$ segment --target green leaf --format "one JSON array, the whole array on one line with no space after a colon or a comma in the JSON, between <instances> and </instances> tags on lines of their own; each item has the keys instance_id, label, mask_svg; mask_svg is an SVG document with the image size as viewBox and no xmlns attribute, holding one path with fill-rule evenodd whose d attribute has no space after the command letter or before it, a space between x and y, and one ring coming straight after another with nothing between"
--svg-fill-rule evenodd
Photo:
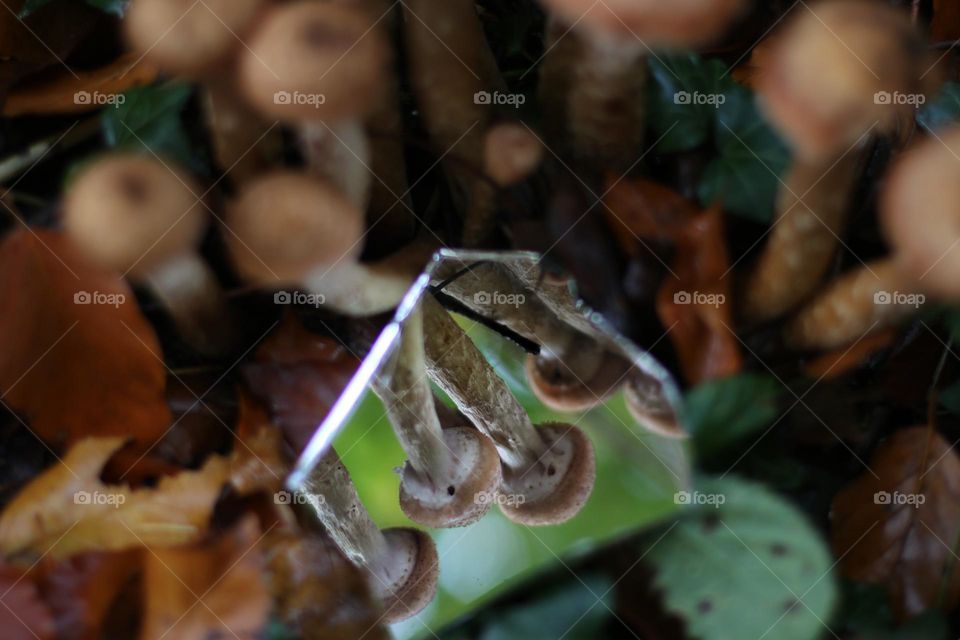
<instances>
[{"instance_id":1,"label":"green leaf","mask_svg":"<svg viewBox=\"0 0 960 640\"><path fill-rule=\"evenodd\" d=\"M959 381L942 390L939 396L939 401L947 410L956 415L960 415L960 381Z\"/></svg>"},{"instance_id":2,"label":"green leaf","mask_svg":"<svg viewBox=\"0 0 960 640\"><path fill-rule=\"evenodd\" d=\"M725 94L726 101L716 110L716 142L718 155L708 166L702 178L698 193L702 203L707 206L719 202L729 211L759 222L768 222L772 216L776 195L780 185L779 178L789 163L789 153L787 147L762 117L750 92L738 87Z\"/></svg>"},{"instance_id":3,"label":"green leaf","mask_svg":"<svg viewBox=\"0 0 960 640\"><path fill-rule=\"evenodd\" d=\"M183 127L181 115L193 90L188 85L175 84L135 88L124 93L124 101L115 108L107 108L102 112L101 125L107 146L122 149L142 150L148 149L160 157L165 157L195 170L202 171L191 148L189 139Z\"/></svg>"},{"instance_id":4,"label":"green leaf","mask_svg":"<svg viewBox=\"0 0 960 640\"><path fill-rule=\"evenodd\" d=\"M723 450L771 423L779 413L778 400L783 387L772 376L750 373L744 373L726 378L708 381L695 387L686 394L683 409L683 417L686 425L692 435L696 451L702 456L708 456Z\"/></svg>"},{"instance_id":5,"label":"green leaf","mask_svg":"<svg viewBox=\"0 0 960 640\"><path fill-rule=\"evenodd\" d=\"M718 99L710 97L722 95L734 86L722 62L715 59L703 60L694 53L680 56L661 57L651 56L649 60L651 87L648 110L651 125L660 138L656 150L667 153L692 149L706 142L711 129Z\"/></svg>"},{"instance_id":6,"label":"green leaf","mask_svg":"<svg viewBox=\"0 0 960 640\"><path fill-rule=\"evenodd\" d=\"M943 85L941 89L931 102L920 109L917 115L917 122L929 130L935 130L960 120L960 83L948 82Z\"/></svg>"},{"instance_id":7,"label":"green leaf","mask_svg":"<svg viewBox=\"0 0 960 640\"><path fill-rule=\"evenodd\" d=\"M128 0L85 0L87 4L108 13L119 17L123 17L126 5ZM19 14L20 19L25 18L39 9L51 3L54 0L26 0Z\"/></svg>"},{"instance_id":8,"label":"green leaf","mask_svg":"<svg viewBox=\"0 0 960 640\"><path fill-rule=\"evenodd\" d=\"M846 582L843 589L844 619L846 629L854 633L855 637L873 640L912 640L920 638L934 640L947 638L948 625L940 611L929 611L911 620L898 628L894 618L884 589L878 585L871 585L853 582Z\"/></svg>"},{"instance_id":9,"label":"green leaf","mask_svg":"<svg viewBox=\"0 0 960 640\"><path fill-rule=\"evenodd\" d=\"M666 608L683 618L690 636L704 640L742 640L746 638L775 638L779 640L814 640L825 635L837 598L837 590L831 570L831 556L816 530L800 511L761 485L729 477L705 481L690 502L697 505L653 546L648 557L656 569L656 583L663 592ZM723 501L716 507L706 503Z\"/></svg>"},{"instance_id":10,"label":"green leaf","mask_svg":"<svg viewBox=\"0 0 960 640\"><path fill-rule=\"evenodd\" d=\"M531 638L563 638L567 640L592 640L601 636L601 628L611 616L612 604L612 583L608 578L601 576L587 576L573 581L535 600L489 616L491 620L480 636L480 640L527 640Z\"/></svg>"}]
</instances>

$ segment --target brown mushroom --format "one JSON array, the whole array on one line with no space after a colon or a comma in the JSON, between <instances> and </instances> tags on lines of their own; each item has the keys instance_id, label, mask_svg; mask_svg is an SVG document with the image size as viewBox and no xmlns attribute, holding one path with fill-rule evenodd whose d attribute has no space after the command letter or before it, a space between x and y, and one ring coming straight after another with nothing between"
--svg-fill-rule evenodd
<instances>
[{"instance_id":1,"label":"brown mushroom","mask_svg":"<svg viewBox=\"0 0 960 640\"><path fill-rule=\"evenodd\" d=\"M190 177L150 157L129 153L113 153L85 167L69 186L63 204L63 221L66 232L76 246L93 261L148 286L170 312L182 336L199 351L217 354L228 346L232 338L223 293L212 271L195 251L207 222L205 207L197 187Z\"/></svg>"},{"instance_id":2,"label":"brown mushroom","mask_svg":"<svg viewBox=\"0 0 960 640\"><path fill-rule=\"evenodd\" d=\"M514 521L529 525L544 525L564 522L577 514L589 498L595 479L595 459L592 444L580 430L569 424L551 423L534 428L526 412L465 333L438 303L429 296L422 301L428 374L475 426L491 438L496 445L503 465L503 483L498 501L504 514Z\"/></svg>"}]
</instances>

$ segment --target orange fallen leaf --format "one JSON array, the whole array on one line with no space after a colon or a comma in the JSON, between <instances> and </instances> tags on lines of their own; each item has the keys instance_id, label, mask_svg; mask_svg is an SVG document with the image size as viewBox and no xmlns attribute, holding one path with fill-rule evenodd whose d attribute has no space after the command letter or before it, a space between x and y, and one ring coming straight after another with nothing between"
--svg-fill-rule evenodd
<instances>
[{"instance_id":1,"label":"orange fallen leaf","mask_svg":"<svg viewBox=\"0 0 960 640\"><path fill-rule=\"evenodd\" d=\"M0 608L0 624L5 640L54 640L56 630L52 613L48 605L40 598L37 587L33 581L25 578L26 569L0 563L0 589L3 604Z\"/></svg>"},{"instance_id":2,"label":"orange fallen leaf","mask_svg":"<svg viewBox=\"0 0 960 640\"><path fill-rule=\"evenodd\" d=\"M79 113L99 109L105 106L103 99L109 98L115 102L117 95L127 90L153 82L158 75L158 69L138 55L131 53L122 56L102 67L88 71L64 71L53 78L19 85L10 92L3 106L2 115L8 117L70 113Z\"/></svg>"},{"instance_id":3,"label":"orange fallen leaf","mask_svg":"<svg viewBox=\"0 0 960 640\"><path fill-rule=\"evenodd\" d=\"M131 489L125 486L107 485L98 479L106 462L123 444L123 438L109 438L87 438L73 445L62 460L34 479L9 503L0 516L0 552L8 555L24 552L39 554L48 553L51 558L62 558L79 552L179 545L197 540L205 533L216 501L228 479L229 467L227 459L213 455L201 469L162 478L155 488Z\"/></svg>"},{"instance_id":4,"label":"orange fallen leaf","mask_svg":"<svg viewBox=\"0 0 960 640\"><path fill-rule=\"evenodd\" d=\"M213 638L236 638L240 640L260 640L267 624L272 602L263 579L263 562L262 537L255 517L249 515L214 540L188 547L149 550L145 555L144 572L145 611L140 640L156 640L160 638L175 638L179 640L209 640Z\"/></svg>"},{"instance_id":5,"label":"orange fallen leaf","mask_svg":"<svg viewBox=\"0 0 960 640\"><path fill-rule=\"evenodd\" d=\"M290 464L284 455L283 433L272 424L264 408L246 393L241 393L236 430L236 441L230 459L230 480L239 495L245 495L257 491L278 492L282 487L283 481L289 470Z\"/></svg>"},{"instance_id":6,"label":"orange fallen leaf","mask_svg":"<svg viewBox=\"0 0 960 640\"><path fill-rule=\"evenodd\" d=\"M719 208L713 208L696 215L676 236L676 257L672 266L673 273L665 277L657 293L656 306L657 313L677 352L684 377L690 385L735 374L742 368L742 356L739 342L732 329L731 279L723 277L729 266L729 261L725 243L722 213Z\"/></svg>"},{"instance_id":7,"label":"orange fallen leaf","mask_svg":"<svg viewBox=\"0 0 960 640\"><path fill-rule=\"evenodd\" d=\"M0 389L4 403L26 418L32 430L57 449L85 436L121 435L142 445L152 443L165 432L171 421L164 394L166 376L157 336L140 311L129 286L117 275L93 268L84 262L62 234L51 231L18 229L0 241Z\"/></svg>"},{"instance_id":8,"label":"orange fallen leaf","mask_svg":"<svg viewBox=\"0 0 960 640\"><path fill-rule=\"evenodd\" d=\"M253 360L243 366L242 372L249 388L255 396L265 402L276 425L282 429L287 439L298 453L313 433L352 376L359 361L336 340L309 332L292 313L284 317L281 325L259 347Z\"/></svg>"},{"instance_id":9,"label":"orange fallen leaf","mask_svg":"<svg viewBox=\"0 0 960 640\"><path fill-rule=\"evenodd\" d=\"M898 332L894 329L888 329L865 336L851 347L846 347L823 354L805 363L803 367L805 374L815 379L831 380L835 379L859 367L869 356L890 346L896 338Z\"/></svg>"},{"instance_id":10,"label":"orange fallen leaf","mask_svg":"<svg viewBox=\"0 0 960 640\"><path fill-rule=\"evenodd\" d=\"M621 180L613 184L603 198L605 206L602 211L622 250L629 255L635 256L643 249L638 239L650 239L674 241L699 210L695 205L672 189L651 180L639 178L628 180Z\"/></svg>"},{"instance_id":11,"label":"orange fallen leaf","mask_svg":"<svg viewBox=\"0 0 960 640\"><path fill-rule=\"evenodd\" d=\"M879 585L885 588L895 613L901 621L937 607L949 612L960 603L960 571L952 548L960 533L960 459L949 443L930 427L920 426L899 430L876 451L870 465L872 472L866 472L840 492L833 500L831 534L834 553L840 560L840 572L851 580Z\"/></svg>"}]
</instances>

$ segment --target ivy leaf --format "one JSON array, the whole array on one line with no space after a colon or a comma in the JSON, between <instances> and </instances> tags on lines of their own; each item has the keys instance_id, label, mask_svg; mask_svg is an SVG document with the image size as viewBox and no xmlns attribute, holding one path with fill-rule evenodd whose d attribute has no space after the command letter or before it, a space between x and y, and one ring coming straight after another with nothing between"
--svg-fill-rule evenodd
<instances>
[{"instance_id":1,"label":"ivy leaf","mask_svg":"<svg viewBox=\"0 0 960 640\"><path fill-rule=\"evenodd\" d=\"M127 0L85 0L86 4L92 6L112 15L119 17L123 17ZM54 0L26 0L23 5L18 17L22 19L27 17L36 11L51 3Z\"/></svg>"},{"instance_id":2,"label":"ivy leaf","mask_svg":"<svg viewBox=\"0 0 960 640\"><path fill-rule=\"evenodd\" d=\"M778 178L787 167L789 159L788 149L760 114L752 95L748 90L739 87L725 94L726 100L716 111L716 142L718 155L707 167L701 181L698 194L704 206L721 202L726 210L759 222L768 222L771 217L779 184Z\"/></svg>"},{"instance_id":3,"label":"ivy leaf","mask_svg":"<svg viewBox=\"0 0 960 640\"><path fill-rule=\"evenodd\" d=\"M166 157L193 169L203 171L197 164L196 155L192 151L189 139L183 127L181 115L191 95L192 89L188 85L176 84L134 88L123 93L124 99L116 108L103 110L101 124L106 144L110 147L131 150L149 150L161 157Z\"/></svg>"},{"instance_id":4,"label":"ivy leaf","mask_svg":"<svg viewBox=\"0 0 960 640\"><path fill-rule=\"evenodd\" d=\"M726 67L720 60L712 59L704 61L694 53L681 56L663 57L651 56L649 64L652 83L650 95L649 115L652 126L660 138L656 149L665 153L689 150L707 142L712 125L718 99L710 101L708 97L722 95L734 87L733 81L726 73ZM704 95L703 102L697 99Z\"/></svg>"},{"instance_id":5,"label":"ivy leaf","mask_svg":"<svg viewBox=\"0 0 960 640\"><path fill-rule=\"evenodd\" d=\"M739 440L771 423L779 414L778 401L781 390L780 383L770 376L752 373L743 373L733 376L704 382L688 392L685 398L683 409L685 424L692 435L696 451L703 457L723 450Z\"/></svg>"},{"instance_id":6,"label":"ivy leaf","mask_svg":"<svg viewBox=\"0 0 960 640\"><path fill-rule=\"evenodd\" d=\"M927 129L932 130L939 129L960 119L960 83L952 82L947 82L942 87L940 91L932 101L919 110L917 118L918 123Z\"/></svg>"},{"instance_id":7,"label":"ivy leaf","mask_svg":"<svg viewBox=\"0 0 960 640\"><path fill-rule=\"evenodd\" d=\"M648 557L657 570L656 583L663 592L665 607L683 618L690 636L704 640L737 640L766 637L782 640L811 640L822 636L837 599L837 590L831 571L831 556L816 531L800 511L760 485L732 478L703 481L698 495L715 497L714 504L722 497L722 504L699 506L672 528L653 548Z\"/></svg>"}]
</instances>

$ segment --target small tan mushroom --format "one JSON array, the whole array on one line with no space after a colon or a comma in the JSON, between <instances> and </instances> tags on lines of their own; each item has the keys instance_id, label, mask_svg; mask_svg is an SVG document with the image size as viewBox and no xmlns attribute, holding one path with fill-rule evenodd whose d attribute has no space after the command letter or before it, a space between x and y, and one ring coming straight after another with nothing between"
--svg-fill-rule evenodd
<instances>
[{"instance_id":1,"label":"small tan mushroom","mask_svg":"<svg viewBox=\"0 0 960 640\"><path fill-rule=\"evenodd\" d=\"M93 261L148 286L170 313L183 337L199 351L217 354L228 346L232 335L226 315L225 299L215 275L195 251L208 221L205 206L198 195L200 190L190 177L150 157L129 153L113 153L86 166L67 189L63 205L63 221L66 232L76 246Z\"/></svg>"}]
</instances>

